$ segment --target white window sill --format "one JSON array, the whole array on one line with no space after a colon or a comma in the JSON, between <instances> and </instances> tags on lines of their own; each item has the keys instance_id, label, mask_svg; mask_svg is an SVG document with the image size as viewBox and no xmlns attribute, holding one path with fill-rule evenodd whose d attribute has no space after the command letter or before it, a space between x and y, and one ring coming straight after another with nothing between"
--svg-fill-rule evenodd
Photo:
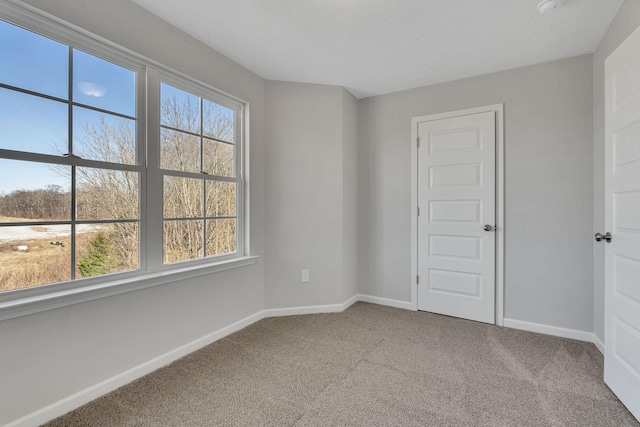
<instances>
[{"instance_id":1,"label":"white window sill","mask_svg":"<svg viewBox=\"0 0 640 427\"><path fill-rule=\"evenodd\" d=\"M106 282L57 291L48 292L43 288L41 294L26 297L0 301L0 321L45 311L107 297L197 277L225 270L233 269L253 264L257 261L258 256L245 256L215 263L185 267L144 274Z\"/></svg>"}]
</instances>

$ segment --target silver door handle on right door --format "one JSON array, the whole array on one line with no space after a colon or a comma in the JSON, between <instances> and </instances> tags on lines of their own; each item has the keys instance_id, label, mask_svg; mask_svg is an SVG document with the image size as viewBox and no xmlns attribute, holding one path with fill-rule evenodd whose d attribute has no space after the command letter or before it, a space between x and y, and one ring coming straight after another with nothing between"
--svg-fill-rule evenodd
<instances>
[{"instance_id":1,"label":"silver door handle on right door","mask_svg":"<svg viewBox=\"0 0 640 427\"><path fill-rule=\"evenodd\" d=\"M491 225L487 224L486 225L485 224L483 228L484 230L485 231L492 231L493 229L493 227Z\"/></svg>"},{"instance_id":2,"label":"silver door handle on right door","mask_svg":"<svg viewBox=\"0 0 640 427\"><path fill-rule=\"evenodd\" d=\"M610 232L606 232L604 235L600 233L596 233L594 237L597 242L604 240L608 243L610 243L612 240L612 235Z\"/></svg>"}]
</instances>

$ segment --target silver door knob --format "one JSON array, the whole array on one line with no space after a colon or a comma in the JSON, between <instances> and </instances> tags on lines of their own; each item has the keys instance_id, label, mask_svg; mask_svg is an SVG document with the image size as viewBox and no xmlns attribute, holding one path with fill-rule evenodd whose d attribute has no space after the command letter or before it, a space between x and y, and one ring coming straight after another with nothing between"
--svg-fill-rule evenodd
<instances>
[{"instance_id":1,"label":"silver door knob","mask_svg":"<svg viewBox=\"0 0 640 427\"><path fill-rule=\"evenodd\" d=\"M491 225L487 224L486 225L485 224L483 228L484 230L485 231L492 231L493 229L493 227Z\"/></svg>"},{"instance_id":2,"label":"silver door knob","mask_svg":"<svg viewBox=\"0 0 640 427\"><path fill-rule=\"evenodd\" d=\"M600 233L596 233L594 237L597 242L604 240L608 243L610 243L612 240L612 235L610 232L606 232L604 235Z\"/></svg>"}]
</instances>

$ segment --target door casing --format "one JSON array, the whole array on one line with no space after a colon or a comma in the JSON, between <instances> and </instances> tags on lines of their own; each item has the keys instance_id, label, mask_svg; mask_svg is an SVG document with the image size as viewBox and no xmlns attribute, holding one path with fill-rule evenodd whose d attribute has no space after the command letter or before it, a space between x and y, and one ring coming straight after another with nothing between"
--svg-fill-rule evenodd
<instances>
[{"instance_id":1,"label":"door casing","mask_svg":"<svg viewBox=\"0 0 640 427\"><path fill-rule=\"evenodd\" d=\"M411 306L414 310L418 310L417 284L418 268L418 140L418 123L423 122L493 111L496 119L496 224L495 285L496 289L495 318L495 325L504 326L504 243L505 235L504 212L504 103L486 106L414 117L411 120L411 252Z\"/></svg>"}]
</instances>

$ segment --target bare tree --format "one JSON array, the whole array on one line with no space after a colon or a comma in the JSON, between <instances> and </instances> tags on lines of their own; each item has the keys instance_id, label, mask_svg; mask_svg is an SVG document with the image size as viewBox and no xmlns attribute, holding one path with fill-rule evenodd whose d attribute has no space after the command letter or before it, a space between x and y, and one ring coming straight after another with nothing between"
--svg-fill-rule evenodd
<instances>
[{"instance_id":1,"label":"bare tree","mask_svg":"<svg viewBox=\"0 0 640 427\"><path fill-rule=\"evenodd\" d=\"M204 134L204 139L186 132L163 129L161 133L161 168L169 170L204 173L201 179L165 175L163 186L163 216L164 262L173 262L236 251L236 184L217 180L215 176L234 176L234 120L232 111L208 101L202 101L203 130L199 128L201 121L200 104L175 98L163 97L161 105L162 123L172 128ZM139 238L139 173L105 168L76 167L76 219L88 221L98 220L94 233L77 235L77 261L96 261L95 250L109 251L108 262L101 268L81 270L101 273L137 269ZM83 158L118 164L137 164L134 124L128 119L117 120L101 117L97 122L83 124L74 141L74 154ZM69 220L71 216L71 193L58 186L48 186L38 190L17 190L7 194L0 194L0 215L31 220ZM56 259L41 257L40 262L50 259L50 265L34 266L33 272L21 264L11 271L0 269L0 288L9 289L69 279L63 275L53 275L69 258L67 246L58 250ZM69 177L71 168L53 165L52 169L63 176ZM76 265L76 275L83 275ZM42 248L51 247L48 242Z\"/></svg>"},{"instance_id":2,"label":"bare tree","mask_svg":"<svg viewBox=\"0 0 640 427\"><path fill-rule=\"evenodd\" d=\"M31 220L68 220L70 217L70 194L61 187L56 185L47 185L44 189L32 190L15 190L7 194L0 195L0 216L28 219Z\"/></svg>"},{"instance_id":3,"label":"bare tree","mask_svg":"<svg viewBox=\"0 0 640 427\"><path fill-rule=\"evenodd\" d=\"M163 215L166 220L163 227L164 253L165 263L202 257L206 250L207 255L230 253L236 251L236 223L235 219L203 220L203 217L235 217L236 193L236 184L208 179L195 179L166 175L163 182ZM201 138L187 133L163 128L161 134L161 166L165 169L192 172L205 172L211 176L234 176L233 116L229 110L205 100L203 114L203 134L213 139ZM135 218L138 214L137 173L85 168L78 171L78 213L82 219L118 219ZM86 151L79 155L120 163L135 163L134 130L125 122L114 124L102 120L97 124L85 127L81 147ZM189 100L183 101L175 97L162 97L161 114L163 124L172 128L200 133L200 107ZM118 224L118 236L113 236L113 248L118 251L123 259L137 247L137 234L128 229L126 224Z\"/></svg>"}]
</instances>

